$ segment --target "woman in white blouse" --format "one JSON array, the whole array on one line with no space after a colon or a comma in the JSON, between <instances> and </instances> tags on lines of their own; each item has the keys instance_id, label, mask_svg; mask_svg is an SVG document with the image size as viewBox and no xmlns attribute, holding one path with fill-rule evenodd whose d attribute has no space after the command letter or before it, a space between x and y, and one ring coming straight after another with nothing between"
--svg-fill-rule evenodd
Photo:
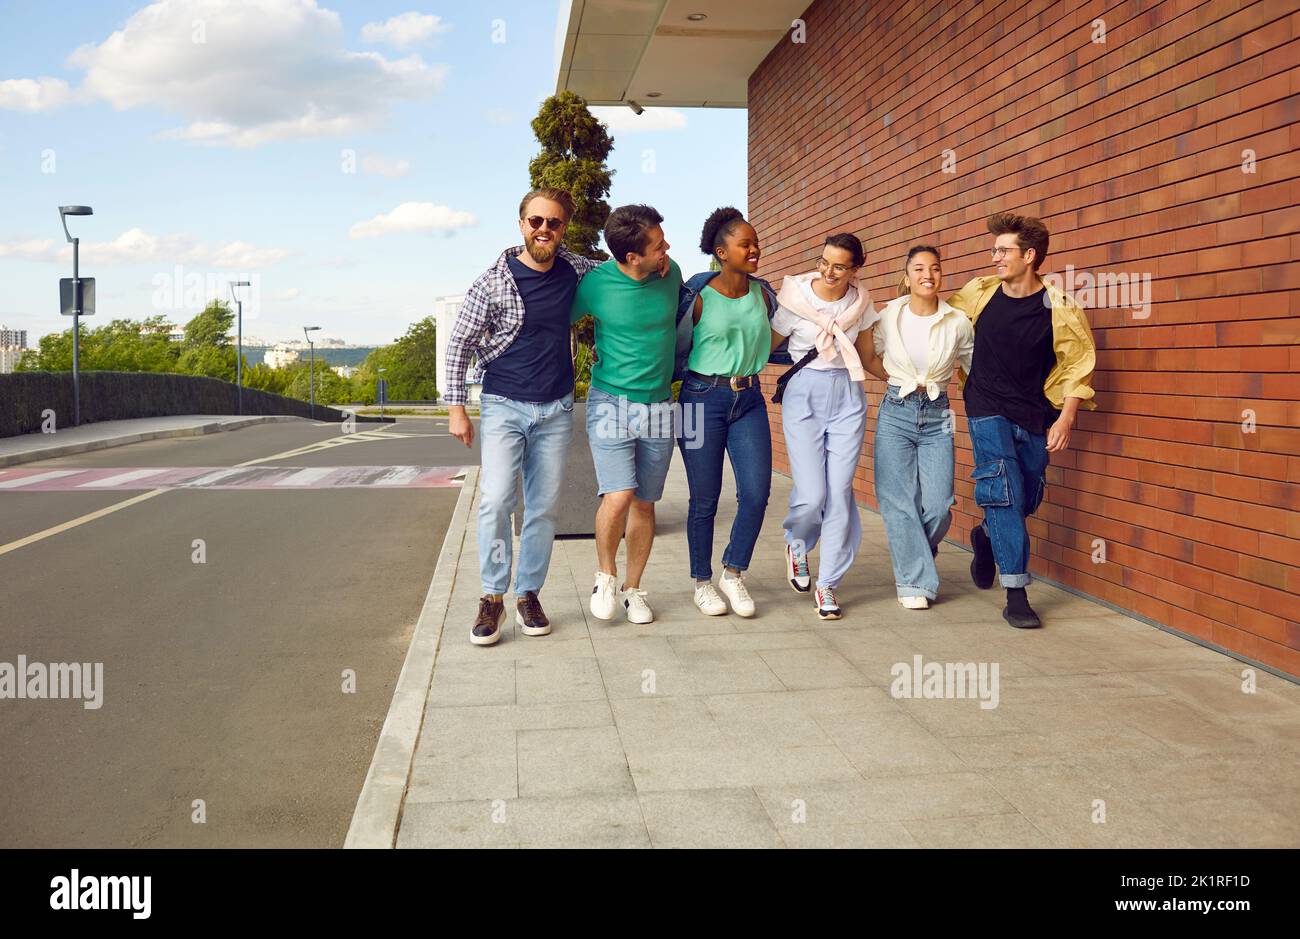
<instances>
[{"instance_id":1,"label":"woman in white blouse","mask_svg":"<svg viewBox=\"0 0 1300 939\"><path fill-rule=\"evenodd\" d=\"M813 597L818 617L827 620L841 619L842 612L835 588L854 561L861 538L861 524L852 487L863 441L867 411L863 361L873 359L871 329L877 314L867 289L856 280L865 258L860 240L848 232L828 236L814 272L784 277L778 297L780 305L771 321L773 349L788 336L788 350L796 365L778 379L778 390L773 400L782 403L782 423L793 483L785 524L787 581L798 592L812 589L808 553L820 543L820 560Z\"/></svg>"},{"instance_id":2,"label":"woman in white blouse","mask_svg":"<svg viewBox=\"0 0 1300 939\"><path fill-rule=\"evenodd\" d=\"M938 593L939 580L934 557L950 525L954 493L954 422L946 391L956 366L968 373L974 344L974 330L967 316L938 297L942 279L939 250L930 246L915 246L908 252L901 296L884 305L874 332L875 360L867 367L875 373L881 365L888 377L886 393L878 413L874 453L875 491L888 536L899 602L908 609L926 609Z\"/></svg>"}]
</instances>

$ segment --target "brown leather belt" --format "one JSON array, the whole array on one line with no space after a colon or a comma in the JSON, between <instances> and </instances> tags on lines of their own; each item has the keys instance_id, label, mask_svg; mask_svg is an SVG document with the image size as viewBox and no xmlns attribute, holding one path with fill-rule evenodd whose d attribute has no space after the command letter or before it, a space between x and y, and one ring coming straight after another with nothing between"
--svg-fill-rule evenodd
<instances>
[{"instance_id":1,"label":"brown leather belt","mask_svg":"<svg viewBox=\"0 0 1300 939\"><path fill-rule=\"evenodd\" d=\"M693 378L707 383L715 387L724 382L728 383L731 390L738 391L759 386L759 375L741 376L715 375L706 375L692 371L688 373Z\"/></svg>"}]
</instances>

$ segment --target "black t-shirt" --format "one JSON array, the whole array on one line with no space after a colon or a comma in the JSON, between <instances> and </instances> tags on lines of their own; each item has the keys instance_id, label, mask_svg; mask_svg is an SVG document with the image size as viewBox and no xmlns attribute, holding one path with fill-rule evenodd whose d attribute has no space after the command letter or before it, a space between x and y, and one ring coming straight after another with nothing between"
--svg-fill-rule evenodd
<instances>
[{"instance_id":1,"label":"black t-shirt","mask_svg":"<svg viewBox=\"0 0 1300 939\"><path fill-rule=\"evenodd\" d=\"M967 417L1002 416L1033 433L1042 434L1059 415L1043 393L1044 384L1056 361L1053 336L1052 311L1045 288L1024 298L1008 297L1000 285L977 319L971 371L963 391Z\"/></svg>"},{"instance_id":2,"label":"black t-shirt","mask_svg":"<svg viewBox=\"0 0 1300 939\"><path fill-rule=\"evenodd\" d=\"M548 402L562 398L574 390L574 378L570 345L570 311L578 284L577 271L566 261L558 257L547 272L537 272L513 257L507 261L525 307L524 322L519 334L507 349L486 365L482 392L527 402Z\"/></svg>"}]
</instances>

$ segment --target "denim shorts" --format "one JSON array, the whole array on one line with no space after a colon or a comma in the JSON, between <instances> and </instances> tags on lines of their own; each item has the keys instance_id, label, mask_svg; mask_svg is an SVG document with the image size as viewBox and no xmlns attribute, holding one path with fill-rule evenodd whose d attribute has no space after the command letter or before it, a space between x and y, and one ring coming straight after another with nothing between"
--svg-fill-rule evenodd
<instances>
[{"instance_id":1,"label":"denim shorts","mask_svg":"<svg viewBox=\"0 0 1300 939\"><path fill-rule=\"evenodd\" d=\"M586 412L586 429L598 483L598 495L634 489L636 499L655 503L661 498L674 447L674 409L672 399L652 404L635 403L593 387L589 391Z\"/></svg>"}]
</instances>

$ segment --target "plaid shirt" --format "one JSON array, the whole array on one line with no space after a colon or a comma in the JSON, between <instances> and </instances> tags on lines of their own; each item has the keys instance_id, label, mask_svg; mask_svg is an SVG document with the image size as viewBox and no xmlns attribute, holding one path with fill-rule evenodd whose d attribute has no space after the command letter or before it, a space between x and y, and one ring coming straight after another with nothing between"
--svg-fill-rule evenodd
<instances>
[{"instance_id":1,"label":"plaid shirt","mask_svg":"<svg viewBox=\"0 0 1300 939\"><path fill-rule=\"evenodd\" d=\"M525 313L524 303L508 264L509 259L523 252L524 246L515 246L504 251L493 266L474 282L460 307L448 342L445 360L448 405L465 405L467 398L465 378L472 356L480 370L505 351L516 339L523 325ZM573 267L579 279L602 263L579 256L561 245L557 255Z\"/></svg>"}]
</instances>

